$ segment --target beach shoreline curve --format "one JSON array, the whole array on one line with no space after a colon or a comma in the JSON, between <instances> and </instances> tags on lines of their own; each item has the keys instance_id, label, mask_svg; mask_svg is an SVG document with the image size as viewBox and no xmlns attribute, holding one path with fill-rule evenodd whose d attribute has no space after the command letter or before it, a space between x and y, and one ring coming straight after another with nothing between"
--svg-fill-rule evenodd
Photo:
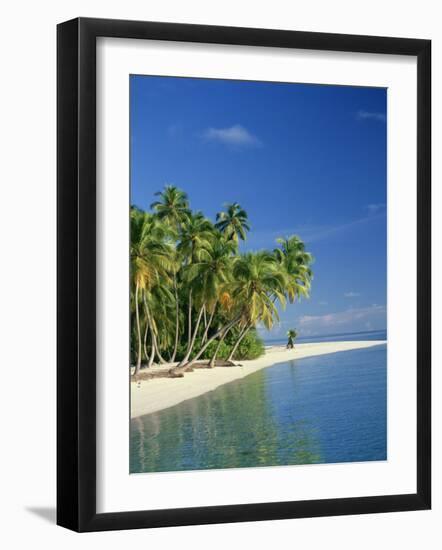
<instances>
[{"instance_id":1,"label":"beach shoreline curve","mask_svg":"<svg viewBox=\"0 0 442 550\"><path fill-rule=\"evenodd\" d=\"M160 411L214 390L222 385L247 376L264 368L268 368L277 364L298 359L367 348L384 344L385 340L353 341L310 343L297 344L293 350L288 350L283 346L268 346L263 356L257 359L240 361L241 366L227 367L215 367L211 369L198 369L188 373L182 378L162 378L131 382L131 419Z\"/></svg>"}]
</instances>

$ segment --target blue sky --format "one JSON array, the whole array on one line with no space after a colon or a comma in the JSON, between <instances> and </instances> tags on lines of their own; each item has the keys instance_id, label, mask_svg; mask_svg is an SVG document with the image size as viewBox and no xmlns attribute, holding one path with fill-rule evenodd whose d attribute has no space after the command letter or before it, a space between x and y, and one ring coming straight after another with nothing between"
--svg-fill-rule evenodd
<instances>
[{"instance_id":1,"label":"blue sky","mask_svg":"<svg viewBox=\"0 0 442 550\"><path fill-rule=\"evenodd\" d=\"M201 210L212 220L225 202L239 202L248 213L252 230L242 249L274 248L275 237L299 234L315 258L311 298L289 306L281 314L281 323L272 330L272 337L284 336L288 328L296 327L302 336L386 328L386 89L372 88L139 76L130 76L131 155L131 202L146 210L154 199L153 194L167 184L174 184L188 192L192 209Z\"/></svg>"}]
</instances>

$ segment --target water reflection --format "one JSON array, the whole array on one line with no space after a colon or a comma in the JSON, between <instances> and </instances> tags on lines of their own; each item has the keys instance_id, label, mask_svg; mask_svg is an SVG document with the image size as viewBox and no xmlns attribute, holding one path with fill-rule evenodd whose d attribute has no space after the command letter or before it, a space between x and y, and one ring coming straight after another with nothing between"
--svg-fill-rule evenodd
<instances>
[{"instance_id":1,"label":"water reflection","mask_svg":"<svg viewBox=\"0 0 442 550\"><path fill-rule=\"evenodd\" d=\"M274 412L274 407L267 391L265 371L260 371L243 380L222 386L215 391L162 411L134 419L132 423L131 472L191 470L213 468L229 468L275 464L294 464L320 461L317 443L312 429L303 421L296 421L283 433Z\"/></svg>"},{"instance_id":2,"label":"water reflection","mask_svg":"<svg viewBox=\"0 0 442 550\"><path fill-rule=\"evenodd\" d=\"M222 386L214 391L165 410L135 419L131 422L130 472L150 472L318 463L357 460L382 460L386 458L386 359L384 347L356 352L348 352L287 363L259 371L245 378Z\"/></svg>"}]
</instances>

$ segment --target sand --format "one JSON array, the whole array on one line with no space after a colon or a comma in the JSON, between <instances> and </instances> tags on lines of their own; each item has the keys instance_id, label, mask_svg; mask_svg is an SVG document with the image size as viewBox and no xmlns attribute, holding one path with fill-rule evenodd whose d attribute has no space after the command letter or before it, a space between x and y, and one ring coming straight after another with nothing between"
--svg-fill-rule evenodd
<instances>
[{"instance_id":1,"label":"sand","mask_svg":"<svg viewBox=\"0 0 442 550\"><path fill-rule=\"evenodd\" d=\"M213 390L222 385L246 376L264 368L269 367L282 362L333 353L366 348L386 343L383 341L344 341L342 342L328 342L297 344L294 350L288 350L283 346L267 347L265 355L255 360L240 361L242 366L228 367L216 367L212 369L196 369L192 372L186 373L183 378L160 378L131 383L131 419L147 414L159 411Z\"/></svg>"}]
</instances>

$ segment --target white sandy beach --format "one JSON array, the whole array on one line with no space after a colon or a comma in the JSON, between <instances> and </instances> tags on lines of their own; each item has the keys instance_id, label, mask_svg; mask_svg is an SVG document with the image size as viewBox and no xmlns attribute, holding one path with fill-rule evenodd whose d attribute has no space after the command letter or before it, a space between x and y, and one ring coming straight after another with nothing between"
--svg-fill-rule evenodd
<instances>
[{"instance_id":1,"label":"white sandy beach","mask_svg":"<svg viewBox=\"0 0 442 550\"><path fill-rule=\"evenodd\" d=\"M186 373L183 378L160 378L131 383L131 419L147 414L159 411L211 391L224 384L246 376L264 368L286 361L327 354L366 348L386 343L383 341L344 341L342 342L328 342L297 344L294 350L288 350L283 346L267 347L265 355L255 360L240 361L242 366L228 367L216 367L212 369L196 369L192 372Z\"/></svg>"}]
</instances>

